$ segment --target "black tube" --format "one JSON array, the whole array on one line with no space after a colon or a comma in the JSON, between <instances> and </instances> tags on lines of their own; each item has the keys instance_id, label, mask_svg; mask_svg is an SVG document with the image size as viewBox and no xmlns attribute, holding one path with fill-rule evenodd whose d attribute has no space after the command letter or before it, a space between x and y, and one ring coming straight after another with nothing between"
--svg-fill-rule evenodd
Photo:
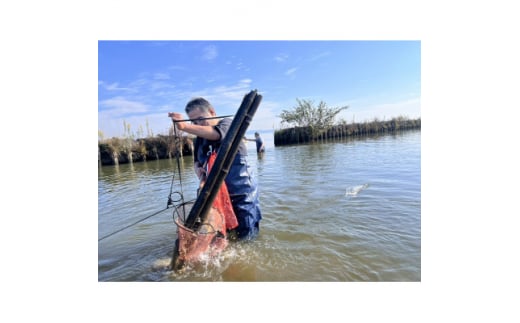
<instances>
[{"instance_id":1,"label":"black tube","mask_svg":"<svg viewBox=\"0 0 520 323\"><path fill-rule=\"evenodd\" d=\"M200 192L184 224L188 228L193 228L198 218L203 222L209 213L211 207L221 185L228 173L231 165L235 157L242 139L260 103L262 97L255 90L247 94L244 98L227 132L225 137L222 141L214 164L203 187Z\"/></svg>"},{"instance_id":2,"label":"black tube","mask_svg":"<svg viewBox=\"0 0 520 323\"><path fill-rule=\"evenodd\" d=\"M219 173L215 173L215 184L207 196L206 201L199 215L202 223L204 222L209 212L215 198L222 183L225 179L235 158L237 151L238 153L239 146L246 131L261 101L261 96L257 95L254 99L253 103L249 109L243 121L240 125L240 127L226 155ZM217 164L218 160L218 153L216 158L214 168ZM220 169L216 167L216 172Z\"/></svg>"}]
</instances>

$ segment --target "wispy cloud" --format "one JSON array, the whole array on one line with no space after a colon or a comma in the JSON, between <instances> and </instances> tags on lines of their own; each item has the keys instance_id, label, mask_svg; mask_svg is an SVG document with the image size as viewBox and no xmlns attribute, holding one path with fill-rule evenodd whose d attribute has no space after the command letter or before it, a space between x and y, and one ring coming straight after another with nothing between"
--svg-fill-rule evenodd
<instances>
[{"instance_id":1,"label":"wispy cloud","mask_svg":"<svg viewBox=\"0 0 520 323\"><path fill-rule=\"evenodd\" d=\"M278 62L285 62L289 57L289 55L284 53L282 53L278 54L278 55L274 57L274 60Z\"/></svg>"},{"instance_id":2,"label":"wispy cloud","mask_svg":"<svg viewBox=\"0 0 520 323\"><path fill-rule=\"evenodd\" d=\"M110 99L104 100L99 102L99 106L103 109L99 111L99 114L106 118L106 117L113 118L121 117L131 113L131 114L146 113L148 110L148 106L141 102L129 100L125 98L121 97L115 97Z\"/></svg>"},{"instance_id":3,"label":"wispy cloud","mask_svg":"<svg viewBox=\"0 0 520 323\"><path fill-rule=\"evenodd\" d=\"M293 76L295 72L296 72L298 68L292 68L288 70L285 73L285 75L289 76Z\"/></svg>"},{"instance_id":4,"label":"wispy cloud","mask_svg":"<svg viewBox=\"0 0 520 323\"><path fill-rule=\"evenodd\" d=\"M103 81L99 81L98 84L103 87L104 87L105 90L110 91L129 91L132 89L124 87L120 87L118 82L111 83L109 84Z\"/></svg>"},{"instance_id":5,"label":"wispy cloud","mask_svg":"<svg viewBox=\"0 0 520 323\"><path fill-rule=\"evenodd\" d=\"M240 62L236 64L236 70L249 71L250 71L250 68L249 68L241 62Z\"/></svg>"},{"instance_id":6,"label":"wispy cloud","mask_svg":"<svg viewBox=\"0 0 520 323\"><path fill-rule=\"evenodd\" d=\"M215 107L219 107L219 113L223 113L221 106L222 107L229 107L234 109L237 102L241 102L245 95L251 88L252 79L242 79L231 85L220 85L204 89L200 91L192 92L186 94L179 104L186 104L184 101L191 97L203 97L210 101Z\"/></svg>"},{"instance_id":7,"label":"wispy cloud","mask_svg":"<svg viewBox=\"0 0 520 323\"><path fill-rule=\"evenodd\" d=\"M332 54L328 51L324 52L323 52L309 58L309 61L315 61L320 59L331 55Z\"/></svg>"},{"instance_id":8,"label":"wispy cloud","mask_svg":"<svg viewBox=\"0 0 520 323\"><path fill-rule=\"evenodd\" d=\"M205 60L211 60L215 59L218 55L218 51L216 46L212 45L204 47L203 52L202 59Z\"/></svg>"},{"instance_id":9,"label":"wispy cloud","mask_svg":"<svg viewBox=\"0 0 520 323\"><path fill-rule=\"evenodd\" d=\"M207 96L219 102L224 104L228 104L229 102L233 102L240 101L248 90L250 90L250 85L253 81L250 79L241 79L236 84L227 86L219 86L209 89Z\"/></svg>"},{"instance_id":10,"label":"wispy cloud","mask_svg":"<svg viewBox=\"0 0 520 323\"><path fill-rule=\"evenodd\" d=\"M125 95L130 95L134 96L142 92L142 95L153 96L158 94L157 90L158 91L167 92L171 91L177 87L171 80L171 76L167 73L154 73L150 78L144 77L139 78L132 81L125 87L120 86L119 83L106 84L102 81L99 81L100 86L103 86L104 89L108 91L126 91ZM135 99L128 96L126 98L130 100Z\"/></svg>"},{"instance_id":11,"label":"wispy cloud","mask_svg":"<svg viewBox=\"0 0 520 323\"><path fill-rule=\"evenodd\" d=\"M161 90L165 91L174 89L175 87L175 85L170 82L162 81L155 81L157 82L152 82L149 84L149 88L151 92L152 91L151 95L153 95L153 92L156 91Z\"/></svg>"}]
</instances>

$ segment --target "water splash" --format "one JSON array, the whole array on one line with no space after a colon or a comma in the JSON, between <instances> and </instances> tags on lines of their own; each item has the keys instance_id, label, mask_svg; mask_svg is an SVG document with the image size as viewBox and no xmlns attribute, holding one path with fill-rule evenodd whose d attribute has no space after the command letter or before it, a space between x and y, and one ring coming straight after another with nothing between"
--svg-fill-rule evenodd
<instances>
[{"instance_id":1,"label":"water splash","mask_svg":"<svg viewBox=\"0 0 520 323\"><path fill-rule=\"evenodd\" d=\"M365 184L356 186L348 188L347 187L346 194L344 195L349 196L355 196L363 190L367 188L368 188L369 184L367 183Z\"/></svg>"},{"instance_id":2,"label":"water splash","mask_svg":"<svg viewBox=\"0 0 520 323\"><path fill-rule=\"evenodd\" d=\"M217 253L212 253L210 250L199 255L196 261L187 263L181 270L175 271L171 271L170 268L165 268L164 273L166 276L166 280L173 281L215 281L222 280L222 274L238 257L242 257L243 255L239 246L237 250L237 244L231 244L221 252Z\"/></svg>"}]
</instances>

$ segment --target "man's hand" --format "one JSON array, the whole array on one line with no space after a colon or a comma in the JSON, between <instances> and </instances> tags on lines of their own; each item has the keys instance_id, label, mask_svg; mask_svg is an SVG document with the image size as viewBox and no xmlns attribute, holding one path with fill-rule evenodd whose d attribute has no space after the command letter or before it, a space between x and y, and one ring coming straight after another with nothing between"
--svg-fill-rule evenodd
<instances>
[{"instance_id":1,"label":"man's hand","mask_svg":"<svg viewBox=\"0 0 520 323\"><path fill-rule=\"evenodd\" d=\"M179 113L171 112L169 113L168 114L168 118L169 116L172 120L179 130L183 130L185 127L185 122L175 122L178 121L183 120L183 115Z\"/></svg>"}]
</instances>

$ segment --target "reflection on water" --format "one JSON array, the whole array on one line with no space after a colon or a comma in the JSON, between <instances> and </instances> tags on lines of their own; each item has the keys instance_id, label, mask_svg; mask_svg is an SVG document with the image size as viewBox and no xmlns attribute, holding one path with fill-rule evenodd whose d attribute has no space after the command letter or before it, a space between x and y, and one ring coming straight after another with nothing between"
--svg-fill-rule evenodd
<instances>
[{"instance_id":1,"label":"reflection on water","mask_svg":"<svg viewBox=\"0 0 520 323\"><path fill-rule=\"evenodd\" d=\"M396 135L295 146L269 147L264 155L257 155L253 147L249 147L249 162L258 179L263 217L260 234L257 240L247 243L233 243L221 254L181 273L171 273L168 269L176 233L172 208L98 243L98 277L99 281L421 281L421 233L420 130ZM177 173L172 183L172 177L177 168L175 159L102 167L99 171L98 183L99 221L99 238L164 208L171 190L182 192L185 200L195 199L197 184L193 171L191 157L187 156L182 161L181 168L182 188Z\"/></svg>"}]
</instances>

